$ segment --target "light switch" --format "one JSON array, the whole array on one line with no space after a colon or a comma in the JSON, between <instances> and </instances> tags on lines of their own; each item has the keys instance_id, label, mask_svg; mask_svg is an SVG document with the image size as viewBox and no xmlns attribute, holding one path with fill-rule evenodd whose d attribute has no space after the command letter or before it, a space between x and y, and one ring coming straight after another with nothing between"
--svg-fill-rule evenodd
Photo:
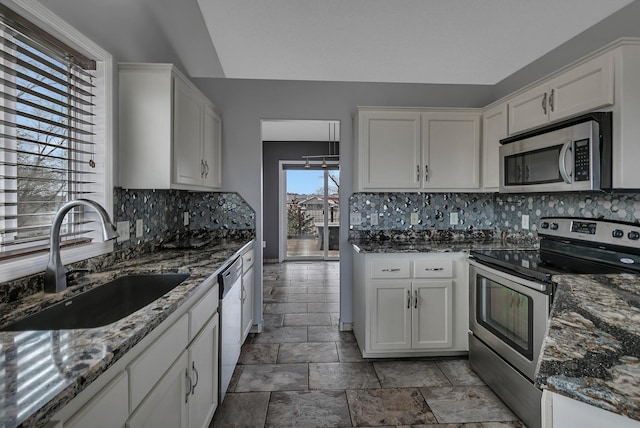
<instances>
[{"instance_id":1,"label":"light switch","mask_svg":"<svg viewBox=\"0 0 640 428\"><path fill-rule=\"evenodd\" d=\"M450 222L449 220L450 225L456 225L459 223L458 214L457 212L451 212L450 215Z\"/></svg>"},{"instance_id":2,"label":"light switch","mask_svg":"<svg viewBox=\"0 0 640 428\"><path fill-rule=\"evenodd\" d=\"M136 222L136 238L140 238L143 237L144 231L144 227L143 220L141 219L137 219Z\"/></svg>"},{"instance_id":3,"label":"light switch","mask_svg":"<svg viewBox=\"0 0 640 428\"><path fill-rule=\"evenodd\" d=\"M417 225L419 222L419 213L415 212L413 213L411 213L410 220L411 225Z\"/></svg>"},{"instance_id":4,"label":"light switch","mask_svg":"<svg viewBox=\"0 0 640 428\"><path fill-rule=\"evenodd\" d=\"M116 230L119 236L117 239L118 242L122 242L127 241L130 239L130 222L128 221L123 221L121 222L117 222L116 226L117 230Z\"/></svg>"},{"instance_id":5,"label":"light switch","mask_svg":"<svg viewBox=\"0 0 640 428\"><path fill-rule=\"evenodd\" d=\"M378 225L378 213L374 212L375 213L371 213L370 223L373 227L374 226Z\"/></svg>"},{"instance_id":6,"label":"light switch","mask_svg":"<svg viewBox=\"0 0 640 428\"><path fill-rule=\"evenodd\" d=\"M522 217L522 229L528 230L530 228L529 225L529 215L523 214Z\"/></svg>"},{"instance_id":7,"label":"light switch","mask_svg":"<svg viewBox=\"0 0 640 428\"><path fill-rule=\"evenodd\" d=\"M354 212L356 213L350 213L350 224L353 225L360 225L361 223L361 214L358 212Z\"/></svg>"}]
</instances>

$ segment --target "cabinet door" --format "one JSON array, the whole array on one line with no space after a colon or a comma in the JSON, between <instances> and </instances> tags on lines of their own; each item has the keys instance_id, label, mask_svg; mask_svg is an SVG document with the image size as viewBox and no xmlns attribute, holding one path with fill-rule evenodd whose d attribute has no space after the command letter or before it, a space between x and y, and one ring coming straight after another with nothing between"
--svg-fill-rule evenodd
<instances>
[{"instance_id":1,"label":"cabinet door","mask_svg":"<svg viewBox=\"0 0 640 428\"><path fill-rule=\"evenodd\" d=\"M193 382L188 402L189 412L189 428L207 428L212 418L216 408L218 399L218 343L219 325L218 314L215 314L193 342L189 348L189 368Z\"/></svg>"},{"instance_id":2,"label":"cabinet door","mask_svg":"<svg viewBox=\"0 0 640 428\"><path fill-rule=\"evenodd\" d=\"M413 349L449 348L453 346L453 281L431 281L413 282L412 321L412 345Z\"/></svg>"},{"instance_id":3,"label":"cabinet door","mask_svg":"<svg viewBox=\"0 0 640 428\"><path fill-rule=\"evenodd\" d=\"M444 113L424 113L423 118L422 134L423 138L423 168L422 173L423 187L427 189L479 189L480 151L480 114L470 113L442 112Z\"/></svg>"},{"instance_id":4,"label":"cabinet door","mask_svg":"<svg viewBox=\"0 0 640 428\"><path fill-rule=\"evenodd\" d=\"M70 419L64 423L64 428L85 428L83 427L108 428L123 427L129 414L128 391L128 380L127 373L124 372L119 375L106 386L79 411Z\"/></svg>"},{"instance_id":5,"label":"cabinet door","mask_svg":"<svg viewBox=\"0 0 640 428\"><path fill-rule=\"evenodd\" d=\"M500 145L499 141L507 137L507 104L503 103L484 112L483 117L483 135L482 144L483 148L482 175L482 186L485 191L497 191L499 187L499 149Z\"/></svg>"},{"instance_id":6,"label":"cabinet door","mask_svg":"<svg viewBox=\"0 0 640 428\"><path fill-rule=\"evenodd\" d=\"M550 104L550 120L556 120L596 109L614 103L614 89L613 56L608 53L586 63L569 70L551 81Z\"/></svg>"},{"instance_id":7,"label":"cabinet door","mask_svg":"<svg viewBox=\"0 0 640 428\"><path fill-rule=\"evenodd\" d=\"M205 105L203 117L203 153L204 167L203 184L208 187L217 188L221 188L221 146L222 142L221 123L221 118L209 107Z\"/></svg>"},{"instance_id":8,"label":"cabinet door","mask_svg":"<svg viewBox=\"0 0 640 428\"><path fill-rule=\"evenodd\" d=\"M510 100L508 104L508 131L510 135L542 125L548 122L549 118L549 102L548 98L549 86L545 83L533 88Z\"/></svg>"},{"instance_id":9,"label":"cabinet door","mask_svg":"<svg viewBox=\"0 0 640 428\"><path fill-rule=\"evenodd\" d=\"M421 138L421 114L414 112L404 112L383 111L379 112L360 112L360 142L359 167L361 190L390 189L419 189L421 184L420 176Z\"/></svg>"},{"instance_id":10,"label":"cabinet door","mask_svg":"<svg viewBox=\"0 0 640 428\"><path fill-rule=\"evenodd\" d=\"M187 409L187 402L190 390L189 372L187 368L188 359L187 351L184 351L158 383L150 392L142 403L131 416L126 424L128 428L187 427L188 418Z\"/></svg>"},{"instance_id":11,"label":"cabinet door","mask_svg":"<svg viewBox=\"0 0 640 428\"><path fill-rule=\"evenodd\" d=\"M203 180L204 166L202 156L202 118L203 102L192 90L188 85L179 78L174 78L174 116L173 121L174 125L173 144L174 182L178 184L195 185L202 185Z\"/></svg>"},{"instance_id":12,"label":"cabinet door","mask_svg":"<svg viewBox=\"0 0 640 428\"><path fill-rule=\"evenodd\" d=\"M242 341L243 344L253 325L254 287L254 268L252 267L242 276L242 296L241 294L242 302Z\"/></svg>"},{"instance_id":13,"label":"cabinet door","mask_svg":"<svg viewBox=\"0 0 640 428\"><path fill-rule=\"evenodd\" d=\"M370 330L371 336L371 350L399 350L411 348L411 282L392 282L372 281L371 289L372 293L371 310L371 326Z\"/></svg>"}]
</instances>

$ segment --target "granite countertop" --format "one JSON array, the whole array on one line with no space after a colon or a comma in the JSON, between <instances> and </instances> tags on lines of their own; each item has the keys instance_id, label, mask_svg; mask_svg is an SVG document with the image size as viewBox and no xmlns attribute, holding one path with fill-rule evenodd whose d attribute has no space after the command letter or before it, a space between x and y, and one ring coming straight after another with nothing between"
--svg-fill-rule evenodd
<instances>
[{"instance_id":1,"label":"granite countertop","mask_svg":"<svg viewBox=\"0 0 640 428\"><path fill-rule=\"evenodd\" d=\"M501 239L479 240L470 239L454 240L365 240L353 239L349 241L355 250L359 253L410 253L443 252L457 252L480 249L525 249L538 248L538 244L533 242L526 241L520 242L514 242Z\"/></svg>"},{"instance_id":2,"label":"granite countertop","mask_svg":"<svg viewBox=\"0 0 640 428\"><path fill-rule=\"evenodd\" d=\"M166 249L155 252L142 254L130 260L122 261L99 273L92 273L82 278L77 285L73 284L64 292L46 295L41 292L13 304L0 305L0 324L5 325L43 307L109 281L120 275L142 273L190 273L189 278L164 296L122 320L99 328L76 330L11 332L0 332L0 425L5 428L19 426L41 426L101 374L110 367L193 295L201 284L209 278L215 276L250 244L250 240L245 240L214 242L196 249Z\"/></svg>"},{"instance_id":3,"label":"granite countertop","mask_svg":"<svg viewBox=\"0 0 640 428\"><path fill-rule=\"evenodd\" d=\"M536 374L536 386L636 420L640 420L640 276L629 274L612 275L553 275L553 281L557 283L556 294Z\"/></svg>"}]
</instances>

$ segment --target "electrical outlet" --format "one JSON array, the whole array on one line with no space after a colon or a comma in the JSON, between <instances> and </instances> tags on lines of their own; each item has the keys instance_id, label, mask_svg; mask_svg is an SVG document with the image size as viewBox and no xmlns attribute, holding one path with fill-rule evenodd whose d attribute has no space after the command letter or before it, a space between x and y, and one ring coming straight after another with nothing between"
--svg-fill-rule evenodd
<instances>
[{"instance_id":1,"label":"electrical outlet","mask_svg":"<svg viewBox=\"0 0 640 428\"><path fill-rule=\"evenodd\" d=\"M354 212L356 213L350 213L350 224L353 225L360 225L361 223L361 214L358 212Z\"/></svg>"},{"instance_id":2,"label":"electrical outlet","mask_svg":"<svg viewBox=\"0 0 640 428\"><path fill-rule=\"evenodd\" d=\"M459 223L458 214L457 212L451 212L449 221L450 225L456 225Z\"/></svg>"},{"instance_id":3,"label":"electrical outlet","mask_svg":"<svg viewBox=\"0 0 640 428\"><path fill-rule=\"evenodd\" d=\"M530 227L529 219L529 215L523 214L522 217L521 221L522 223L522 229L528 230Z\"/></svg>"},{"instance_id":4,"label":"electrical outlet","mask_svg":"<svg viewBox=\"0 0 640 428\"><path fill-rule=\"evenodd\" d=\"M143 220L141 219L137 219L136 222L136 238L140 238L143 237L144 231L144 227Z\"/></svg>"},{"instance_id":5,"label":"electrical outlet","mask_svg":"<svg viewBox=\"0 0 640 428\"><path fill-rule=\"evenodd\" d=\"M116 230L119 236L117 239L118 242L122 242L127 241L130 239L130 222L128 221L123 221L121 222L117 222L116 226L117 230Z\"/></svg>"},{"instance_id":6,"label":"electrical outlet","mask_svg":"<svg viewBox=\"0 0 640 428\"><path fill-rule=\"evenodd\" d=\"M417 225L419 222L419 213L415 212L410 214L410 221L411 225Z\"/></svg>"},{"instance_id":7,"label":"electrical outlet","mask_svg":"<svg viewBox=\"0 0 640 428\"><path fill-rule=\"evenodd\" d=\"M184 212L183 215L183 225L188 227L190 220L189 212Z\"/></svg>"},{"instance_id":8,"label":"electrical outlet","mask_svg":"<svg viewBox=\"0 0 640 428\"><path fill-rule=\"evenodd\" d=\"M378 213L374 213L376 212L372 213L371 214L370 223L373 227L374 226L378 225Z\"/></svg>"}]
</instances>

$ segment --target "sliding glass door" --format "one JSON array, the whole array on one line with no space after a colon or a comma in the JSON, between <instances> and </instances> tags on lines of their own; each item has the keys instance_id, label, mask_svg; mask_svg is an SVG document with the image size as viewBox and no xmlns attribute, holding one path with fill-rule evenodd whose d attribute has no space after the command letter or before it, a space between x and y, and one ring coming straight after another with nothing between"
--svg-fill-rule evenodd
<instances>
[{"instance_id":1,"label":"sliding glass door","mask_svg":"<svg viewBox=\"0 0 640 428\"><path fill-rule=\"evenodd\" d=\"M330 163L326 162L305 164L283 162L281 172L281 210L281 260L311 260L315 259L330 260L339 260L339 212L340 202L338 193L339 185L339 167L337 163Z\"/></svg>"}]
</instances>

